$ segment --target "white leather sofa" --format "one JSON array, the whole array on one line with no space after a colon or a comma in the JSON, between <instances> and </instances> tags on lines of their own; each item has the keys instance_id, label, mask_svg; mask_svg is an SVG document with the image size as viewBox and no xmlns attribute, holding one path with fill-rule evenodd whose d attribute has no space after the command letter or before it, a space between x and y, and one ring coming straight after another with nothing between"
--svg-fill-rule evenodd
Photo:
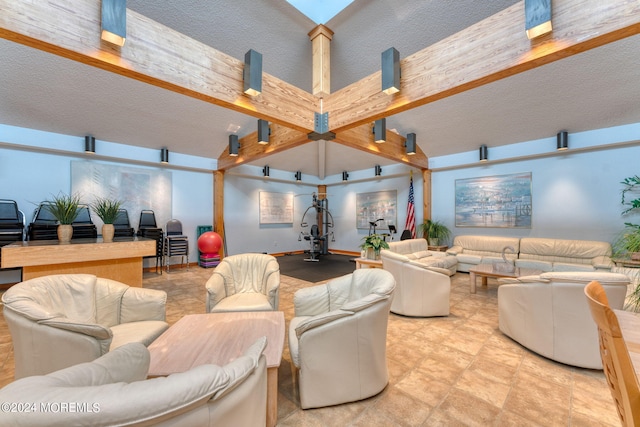
<instances>
[{"instance_id":1,"label":"white leather sofa","mask_svg":"<svg viewBox=\"0 0 640 427\"><path fill-rule=\"evenodd\" d=\"M418 267L427 268L450 276L456 273L458 261L456 257L444 252L428 250L428 243L426 239L421 238L415 239L408 239L401 241L389 242L389 249L385 249L381 250L381 254L386 251L386 254L389 259L395 259L399 261L409 263Z\"/></svg>"},{"instance_id":2,"label":"white leather sofa","mask_svg":"<svg viewBox=\"0 0 640 427\"><path fill-rule=\"evenodd\" d=\"M552 239L544 238L521 238L519 254L516 263L517 267L531 268L545 271L611 271L613 264L611 259L612 249L610 243L598 241Z\"/></svg>"},{"instance_id":3,"label":"white leather sofa","mask_svg":"<svg viewBox=\"0 0 640 427\"><path fill-rule=\"evenodd\" d=\"M422 239L410 239L402 241L389 243L390 248L381 250L381 258L384 270L391 272L396 282L396 288L390 310L394 313L410 316L424 317L435 316L448 316L450 311L450 290L451 286L450 275L454 273L457 263L455 257L449 256L442 252L434 252L426 251L426 241ZM438 260L447 261L447 264L438 262ZM443 268L448 264L450 268ZM419 258L420 254L425 256Z\"/></svg>"},{"instance_id":4,"label":"white leather sofa","mask_svg":"<svg viewBox=\"0 0 640 427\"><path fill-rule=\"evenodd\" d=\"M529 349L545 357L569 365L592 369L602 369L597 328L592 318L584 292L584 287L593 280L597 280L603 285L612 308L622 309L629 281L628 277L622 274L602 272L549 272L536 276L527 276L516 279L502 279L498 292L499 329L505 334Z\"/></svg>"},{"instance_id":5,"label":"white leather sofa","mask_svg":"<svg viewBox=\"0 0 640 427\"><path fill-rule=\"evenodd\" d=\"M382 391L388 383L386 348L387 325L395 281L391 273L382 269L358 269L353 273L332 280L324 284L301 289L294 294L295 317L291 320L289 328L289 348L292 362L298 370L300 404L303 409L328 406L365 399Z\"/></svg>"},{"instance_id":6,"label":"white leather sofa","mask_svg":"<svg viewBox=\"0 0 640 427\"><path fill-rule=\"evenodd\" d=\"M225 257L218 265L205 285L207 293L206 304L206 312L253 311L269 311L278 309L279 301L280 269L276 258L270 255L255 253L247 253Z\"/></svg>"},{"instance_id":7,"label":"white leather sofa","mask_svg":"<svg viewBox=\"0 0 640 427\"><path fill-rule=\"evenodd\" d=\"M503 260L502 256L503 250L507 246L513 248L514 252L507 251L505 255L508 260L515 261L518 255L520 244L520 238L514 237L482 236L464 235L454 237L453 246L447 250L447 254L456 256L458 262L456 271L467 272L474 266L480 264L502 262Z\"/></svg>"},{"instance_id":8,"label":"white leather sofa","mask_svg":"<svg viewBox=\"0 0 640 427\"><path fill-rule=\"evenodd\" d=\"M262 353L267 344L264 336L239 357L225 366L203 365L182 373L178 373L161 378L146 379L149 366L149 353L145 346L139 343L126 344L93 361L76 365L42 376L33 376L17 380L0 389L0 400L5 407L16 411L1 411L0 422L4 426L55 427L82 426L139 426L143 425L192 427L215 426L264 426L266 422L267 377L265 358Z\"/></svg>"},{"instance_id":9,"label":"white leather sofa","mask_svg":"<svg viewBox=\"0 0 640 427\"><path fill-rule=\"evenodd\" d=\"M126 343L137 342L148 345L168 328L165 318L166 292L157 290L131 287L116 281L87 274L66 274L45 276L28 280L14 285L3 294L4 313L13 341L15 360L15 379L31 375L41 375L79 363L91 361Z\"/></svg>"}]
</instances>

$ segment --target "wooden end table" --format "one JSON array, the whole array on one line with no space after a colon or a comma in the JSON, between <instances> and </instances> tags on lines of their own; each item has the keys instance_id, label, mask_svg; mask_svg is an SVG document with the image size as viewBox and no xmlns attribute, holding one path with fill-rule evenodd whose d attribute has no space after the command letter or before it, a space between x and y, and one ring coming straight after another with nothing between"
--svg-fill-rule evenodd
<instances>
[{"instance_id":1,"label":"wooden end table","mask_svg":"<svg viewBox=\"0 0 640 427\"><path fill-rule=\"evenodd\" d=\"M267 370L267 427L275 426L277 419L278 373L284 347L285 325L284 313L279 311L267 311L263 312L236 312L186 315L173 325L149 346L150 358L149 377L166 376L173 373L184 372L194 367L206 364L212 364L223 366L242 355L261 336L267 336L267 345L265 351Z\"/></svg>"},{"instance_id":2,"label":"wooden end table","mask_svg":"<svg viewBox=\"0 0 640 427\"><path fill-rule=\"evenodd\" d=\"M544 271L535 269L516 267L513 272L503 272L494 270L494 264L479 264L469 269L470 281L470 293L476 293L476 276L481 277L482 286L487 286L487 278L515 278L523 276L536 275L540 274Z\"/></svg>"},{"instance_id":3,"label":"wooden end table","mask_svg":"<svg viewBox=\"0 0 640 427\"><path fill-rule=\"evenodd\" d=\"M374 260L360 257L354 260L356 264L356 269L365 268L382 268L382 261L380 260Z\"/></svg>"}]
</instances>

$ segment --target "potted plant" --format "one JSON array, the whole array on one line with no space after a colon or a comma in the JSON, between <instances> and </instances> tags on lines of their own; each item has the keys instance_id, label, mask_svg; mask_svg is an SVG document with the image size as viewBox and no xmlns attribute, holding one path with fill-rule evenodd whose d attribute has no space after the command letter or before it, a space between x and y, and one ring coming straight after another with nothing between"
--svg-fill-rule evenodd
<instances>
[{"instance_id":1,"label":"potted plant","mask_svg":"<svg viewBox=\"0 0 640 427\"><path fill-rule=\"evenodd\" d=\"M625 228L613 245L614 253L616 257L626 257L635 260L640 260L640 225L628 222L624 222ZM621 182L625 187L622 191L621 204L627 208L622 212L623 217L640 209L640 197L630 200L630 194L638 194L640 191L640 176L635 176L626 178Z\"/></svg>"},{"instance_id":2,"label":"potted plant","mask_svg":"<svg viewBox=\"0 0 640 427\"><path fill-rule=\"evenodd\" d=\"M71 241L73 231L72 224L79 214L78 207L80 203L80 196L77 194L68 195L60 193L49 200L45 201L45 207L59 223L57 230L58 236L58 240L62 243L67 243Z\"/></svg>"},{"instance_id":3,"label":"potted plant","mask_svg":"<svg viewBox=\"0 0 640 427\"><path fill-rule=\"evenodd\" d=\"M450 229L443 223L439 221L435 221L428 218L425 222L420 225L420 227L423 233L423 237L427 239L429 246L437 246L441 244L445 244L450 237L451 233Z\"/></svg>"},{"instance_id":4,"label":"potted plant","mask_svg":"<svg viewBox=\"0 0 640 427\"><path fill-rule=\"evenodd\" d=\"M108 243L113 241L113 238L115 233L115 229L113 224L118 216L118 212L122 204L120 200L98 197L90 204L90 206L99 218L103 221L102 234L103 241Z\"/></svg>"},{"instance_id":5,"label":"potted plant","mask_svg":"<svg viewBox=\"0 0 640 427\"><path fill-rule=\"evenodd\" d=\"M371 234L363 238L364 242L359 247L365 251L366 251L366 259L379 259L380 251L382 249L388 249L389 247L388 243L384 239L382 235L376 234Z\"/></svg>"}]
</instances>

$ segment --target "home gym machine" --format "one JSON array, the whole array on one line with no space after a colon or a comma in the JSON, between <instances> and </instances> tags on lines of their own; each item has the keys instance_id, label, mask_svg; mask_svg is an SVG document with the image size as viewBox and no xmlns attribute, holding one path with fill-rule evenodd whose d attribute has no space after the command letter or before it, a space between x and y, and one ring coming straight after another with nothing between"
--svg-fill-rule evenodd
<instances>
[{"instance_id":1,"label":"home gym machine","mask_svg":"<svg viewBox=\"0 0 640 427\"><path fill-rule=\"evenodd\" d=\"M309 257L304 261L319 262L318 255L328 255L328 245L327 243L329 236L334 243L335 239L333 233L330 229L334 226L333 218L328 208L328 201L326 198L320 199L315 192L312 195L312 205L306 209L302 217L301 227L306 229L309 225L305 220L309 211L316 215L312 218L314 222L311 226L309 232L301 231L298 238L298 241L304 240L309 241L310 246L309 253Z\"/></svg>"}]
</instances>

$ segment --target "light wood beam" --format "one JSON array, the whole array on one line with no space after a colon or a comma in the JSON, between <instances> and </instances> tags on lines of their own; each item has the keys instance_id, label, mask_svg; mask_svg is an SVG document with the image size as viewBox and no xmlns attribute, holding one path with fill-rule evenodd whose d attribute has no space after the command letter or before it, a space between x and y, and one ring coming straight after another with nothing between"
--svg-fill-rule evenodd
<instances>
[{"instance_id":1,"label":"light wood beam","mask_svg":"<svg viewBox=\"0 0 640 427\"><path fill-rule=\"evenodd\" d=\"M382 143L374 143L374 136L372 131L373 123L368 123L351 129L345 130L337 134L333 142L363 151L411 166L423 169L428 168L428 159L420 147L416 147L416 155L406 155L405 144L406 138L391 131L386 131L386 142Z\"/></svg>"},{"instance_id":2,"label":"light wood beam","mask_svg":"<svg viewBox=\"0 0 640 427\"><path fill-rule=\"evenodd\" d=\"M224 252L225 248L224 241L225 243L224 222L224 171L213 171L214 208L213 217L214 231L222 237L223 241L223 246L220 250L219 255L222 260L226 254Z\"/></svg>"},{"instance_id":3,"label":"light wood beam","mask_svg":"<svg viewBox=\"0 0 640 427\"><path fill-rule=\"evenodd\" d=\"M391 97L381 92L381 73L377 72L324 98L324 111L329 111L331 130L337 133L373 120L386 117L472 89L570 56L594 48L640 33L640 2L636 0L604 0L585 2L581 0L553 1L553 33L535 40L527 39L524 29L524 1L520 2L454 35L401 60L401 91Z\"/></svg>"},{"instance_id":4,"label":"light wood beam","mask_svg":"<svg viewBox=\"0 0 640 427\"><path fill-rule=\"evenodd\" d=\"M423 221L426 221L428 219L432 219L432 203L431 199L432 191L432 171L427 169L422 169L423 191L423 198L422 196L423 204Z\"/></svg>"},{"instance_id":5,"label":"light wood beam","mask_svg":"<svg viewBox=\"0 0 640 427\"><path fill-rule=\"evenodd\" d=\"M239 140L240 146L238 156L234 157L230 156L227 148L222 152L218 159L217 170L224 170L254 161L285 150L290 148L310 142L306 133L302 132L273 123L270 124L271 132L269 144L262 145L257 143L257 131L247 135Z\"/></svg>"},{"instance_id":6,"label":"light wood beam","mask_svg":"<svg viewBox=\"0 0 640 427\"><path fill-rule=\"evenodd\" d=\"M80 62L246 114L282 124L306 133L313 130L313 113L320 110L317 97L263 72L263 93L253 98L243 94L243 73L244 61L234 58L145 17L131 10L127 10L127 35L125 47L119 48L101 40L100 0L63 0L29 1L0 0L0 37Z\"/></svg>"},{"instance_id":7,"label":"light wood beam","mask_svg":"<svg viewBox=\"0 0 640 427\"><path fill-rule=\"evenodd\" d=\"M315 96L322 97L330 93L330 45L334 32L325 26L321 24L317 26L308 34L312 43L312 79L313 85L312 89Z\"/></svg>"}]
</instances>

